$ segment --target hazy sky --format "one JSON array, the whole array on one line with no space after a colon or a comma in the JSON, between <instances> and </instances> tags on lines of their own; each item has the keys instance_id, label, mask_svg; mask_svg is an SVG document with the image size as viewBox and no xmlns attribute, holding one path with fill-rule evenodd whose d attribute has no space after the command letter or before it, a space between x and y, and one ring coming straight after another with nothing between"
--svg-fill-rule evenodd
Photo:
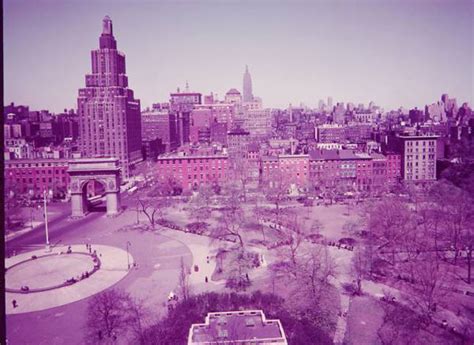
<instances>
[{"instance_id":1,"label":"hazy sky","mask_svg":"<svg viewBox=\"0 0 474 345\"><path fill-rule=\"evenodd\" d=\"M192 90L207 94L214 91L221 99L232 86L242 91L242 77L247 63L253 79L254 95L260 96L267 107L286 107L289 103L316 106L319 100L332 96L335 101L366 103L372 100L386 108L421 106L438 100L444 92L472 105L474 98L474 9L474 1L349 1L216 1L170 2L156 1L4 0L4 82L5 102L30 105L30 109L47 109L57 112L65 108L76 108L77 89L84 86L84 75L90 72L90 51L97 48L103 17L108 14L112 19L119 50L125 53L130 86L140 100L143 108L169 99L169 94L188 80Z\"/></svg>"}]
</instances>

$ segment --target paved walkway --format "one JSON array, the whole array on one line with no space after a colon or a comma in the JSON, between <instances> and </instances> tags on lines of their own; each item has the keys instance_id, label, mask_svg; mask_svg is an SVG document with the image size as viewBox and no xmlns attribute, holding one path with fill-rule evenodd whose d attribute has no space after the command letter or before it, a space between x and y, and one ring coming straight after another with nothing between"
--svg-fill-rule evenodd
<instances>
[{"instance_id":1,"label":"paved walkway","mask_svg":"<svg viewBox=\"0 0 474 345\"><path fill-rule=\"evenodd\" d=\"M207 291L214 291L222 289L222 285L226 282L222 281L216 282L211 280L211 277L215 269L216 265L215 257L217 246L212 244L210 238L205 236L202 236L175 230L170 230L161 226L160 234L181 242L187 246L191 252L193 260L191 268L190 281L193 291L193 293L199 293ZM199 268L197 272L193 269L196 264ZM208 278L208 283L204 282L206 277Z\"/></svg>"},{"instance_id":2,"label":"paved walkway","mask_svg":"<svg viewBox=\"0 0 474 345\"><path fill-rule=\"evenodd\" d=\"M343 249L339 249L336 247L327 246L328 250L335 262L338 272L337 277L330 280L331 284L338 289L340 297L340 314L337 320L336 331L332 342L337 345L343 344L347 326L347 311L348 313L351 298L344 289L344 284L351 283L352 279L350 270L353 252Z\"/></svg>"},{"instance_id":3,"label":"paved walkway","mask_svg":"<svg viewBox=\"0 0 474 345\"><path fill-rule=\"evenodd\" d=\"M7 292L5 296L6 306L6 314L17 314L43 310L60 306L74 302L88 297L98 293L107 288L115 284L127 275L128 271L127 266L127 252L119 248L102 245L96 245L92 244L92 250L96 250L101 261L101 265L100 269L88 278L80 281L72 285L48 291L25 294ZM45 254L45 249L25 253L6 259L5 264L7 268L19 262L29 259L33 255L41 256ZM72 252L87 252L84 244L72 245ZM53 248L52 253L67 252L67 246L62 246ZM17 300L18 308L13 308L12 301ZM129 262L133 265L133 257L129 254ZM6 276L6 285L9 285L8 270Z\"/></svg>"},{"instance_id":4,"label":"paved walkway","mask_svg":"<svg viewBox=\"0 0 474 345\"><path fill-rule=\"evenodd\" d=\"M229 245L234 245L226 241L217 241L213 242L209 237L187 233L180 231L170 230L161 226L160 234L164 235L179 241L186 245L192 253L193 263L191 268L190 283L194 293L198 293L205 292L222 290L226 280L212 281L211 277L215 270L216 266L216 255L218 248L225 247ZM259 247L249 245L253 251L257 252L261 259L261 266L250 271L249 276L253 281L264 274L267 266L265 255L268 251ZM193 269L196 264L199 269L197 272ZM207 276L209 282L205 282Z\"/></svg>"}]
</instances>

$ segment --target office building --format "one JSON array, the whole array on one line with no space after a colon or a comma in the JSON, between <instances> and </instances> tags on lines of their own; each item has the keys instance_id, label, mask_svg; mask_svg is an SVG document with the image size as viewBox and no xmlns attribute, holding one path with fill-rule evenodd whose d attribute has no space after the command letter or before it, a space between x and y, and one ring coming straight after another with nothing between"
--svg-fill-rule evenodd
<instances>
[{"instance_id":1,"label":"office building","mask_svg":"<svg viewBox=\"0 0 474 345\"><path fill-rule=\"evenodd\" d=\"M107 16L103 19L103 30L99 40L99 49L92 51L92 73L85 76L86 87L79 89L78 104L80 143L80 151L84 157L113 157L119 159L121 167L122 178L126 180L130 177L130 165L142 159L141 144L140 101L134 98L133 90L128 88L128 82L125 66L125 55L117 50L117 43L113 34L112 20Z\"/></svg>"}]
</instances>

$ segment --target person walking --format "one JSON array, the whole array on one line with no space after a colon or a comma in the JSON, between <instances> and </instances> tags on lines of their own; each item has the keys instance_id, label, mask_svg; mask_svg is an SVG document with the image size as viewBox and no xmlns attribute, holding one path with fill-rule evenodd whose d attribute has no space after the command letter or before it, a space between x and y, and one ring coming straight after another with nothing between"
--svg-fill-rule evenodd
<instances>
[{"instance_id":1,"label":"person walking","mask_svg":"<svg viewBox=\"0 0 474 345\"><path fill-rule=\"evenodd\" d=\"M205 276L205 283L208 283L208 278L209 277Z\"/></svg>"},{"instance_id":2,"label":"person walking","mask_svg":"<svg viewBox=\"0 0 474 345\"><path fill-rule=\"evenodd\" d=\"M13 308L17 308L18 306L18 304L16 300L13 300L12 302Z\"/></svg>"}]
</instances>

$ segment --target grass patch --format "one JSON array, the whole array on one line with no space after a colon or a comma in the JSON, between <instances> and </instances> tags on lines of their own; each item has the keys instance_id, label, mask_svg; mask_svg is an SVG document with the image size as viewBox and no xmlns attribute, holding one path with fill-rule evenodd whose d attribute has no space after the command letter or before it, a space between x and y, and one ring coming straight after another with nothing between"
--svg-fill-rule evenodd
<instances>
[{"instance_id":1,"label":"grass patch","mask_svg":"<svg viewBox=\"0 0 474 345\"><path fill-rule=\"evenodd\" d=\"M380 343L377 332L383 322L384 310L378 301L372 297L368 296L356 296L352 298L349 308L347 320L347 325L344 343L348 345L369 344L375 345Z\"/></svg>"}]
</instances>

